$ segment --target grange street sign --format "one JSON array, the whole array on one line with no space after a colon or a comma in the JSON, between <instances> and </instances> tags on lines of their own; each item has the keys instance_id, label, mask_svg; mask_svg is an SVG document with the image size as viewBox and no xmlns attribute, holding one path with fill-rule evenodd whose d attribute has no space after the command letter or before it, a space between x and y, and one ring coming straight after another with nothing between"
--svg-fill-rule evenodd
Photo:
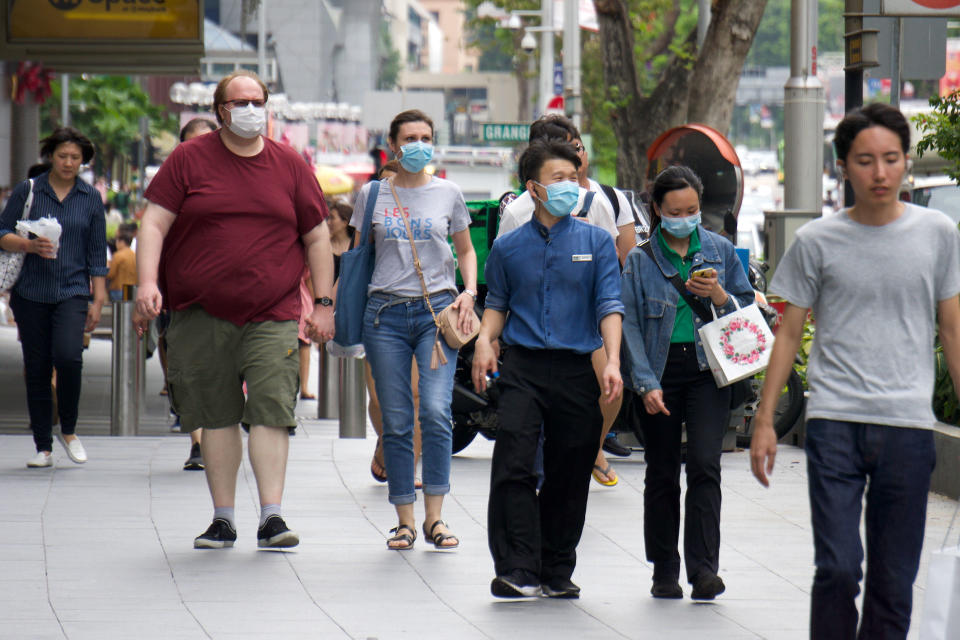
<instances>
[{"instance_id":1,"label":"grange street sign","mask_svg":"<svg viewBox=\"0 0 960 640\"><path fill-rule=\"evenodd\" d=\"M481 131L481 136L482 140L490 142L526 142L529 138L529 133L530 125L519 123L483 123Z\"/></svg>"}]
</instances>

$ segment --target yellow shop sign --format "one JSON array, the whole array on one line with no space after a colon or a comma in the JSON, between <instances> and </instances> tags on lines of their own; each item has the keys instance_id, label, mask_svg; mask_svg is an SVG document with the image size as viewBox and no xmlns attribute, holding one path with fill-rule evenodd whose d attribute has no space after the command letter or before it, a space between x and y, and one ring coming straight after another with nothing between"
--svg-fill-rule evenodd
<instances>
[{"instance_id":1,"label":"yellow shop sign","mask_svg":"<svg viewBox=\"0 0 960 640\"><path fill-rule=\"evenodd\" d=\"M9 12L9 37L11 43L19 41L96 39L109 41L120 40L137 40L198 41L203 37L200 31L200 0L7 0Z\"/></svg>"}]
</instances>

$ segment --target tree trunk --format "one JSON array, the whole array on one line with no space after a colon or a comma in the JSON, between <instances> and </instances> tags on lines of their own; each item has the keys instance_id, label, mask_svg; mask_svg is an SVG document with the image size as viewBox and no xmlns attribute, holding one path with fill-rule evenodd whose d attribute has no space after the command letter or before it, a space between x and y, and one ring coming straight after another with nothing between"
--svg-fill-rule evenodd
<instances>
[{"instance_id":1,"label":"tree trunk","mask_svg":"<svg viewBox=\"0 0 960 640\"><path fill-rule=\"evenodd\" d=\"M691 122L705 123L725 133L729 128L740 72L768 0L713 0L712 17L703 48L707 55L698 55L692 69L687 62L675 56L663 74L661 82L650 96L643 96L639 87L632 26L629 19L626 0L594 0L600 28L600 40L603 53L603 68L608 100L615 105L611 118L618 145L617 180L622 188L645 190L648 164L645 152L654 140L669 128ZM692 32L685 43L692 48L695 44L696 33Z\"/></svg>"},{"instance_id":2,"label":"tree trunk","mask_svg":"<svg viewBox=\"0 0 960 640\"><path fill-rule=\"evenodd\" d=\"M739 77L757 29L763 15L767 0L740 0L736 2L728 0L724 2L715 2L703 49L708 55L699 55L694 67L689 96L688 121L704 123L726 134L730 125Z\"/></svg>"},{"instance_id":3,"label":"tree trunk","mask_svg":"<svg viewBox=\"0 0 960 640\"><path fill-rule=\"evenodd\" d=\"M639 137L645 135L646 125L643 119L642 98L639 87L634 50L635 43L632 27L624 0L594 0L600 28L600 40L603 53L603 70L608 99L615 104L611 117L612 125L616 138L619 142L617 153L617 183L624 188L643 189L643 175L646 169L645 147Z\"/></svg>"}]
</instances>

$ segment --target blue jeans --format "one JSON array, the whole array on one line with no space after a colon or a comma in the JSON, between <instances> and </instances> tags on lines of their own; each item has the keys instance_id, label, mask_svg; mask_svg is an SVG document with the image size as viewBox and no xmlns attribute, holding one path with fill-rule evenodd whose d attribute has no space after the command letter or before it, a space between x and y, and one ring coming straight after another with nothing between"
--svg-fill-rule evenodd
<instances>
[{"instance_id":1,"label":"blue jeans","mask_svg":"<svg viewBox=\"0 0 960 640\"><path fill-rule=\"evenodd\" d=\"M935 464L934 432L927 430L817 419L807 423L806 447L816 569L811 600L810 637L814 639L872 640L905 639L909 628L912 605L912 587L917 573L924 535L926 510L931 473ZM866 488L866 511L867 573L859 635L857 631L858 614L855 603L862 577L861 565L864 555L860 534L861 505Z\"/></svg>"},{"instance_id":2,"label":"blue jeans","mask_svg":"<svg viewBox=\"0 0 960 640\"><path fill-rule=\"evenodd\" d=\"M440 340L448 364L430 370L431 354L436 333L433 317L422 298L406 298L374 293L370 298L364 314L363 343L371 367L382 412L384 460L387 472L390 503L397 505L415 502L413 437L414 407L409 374L415 354L420 378L419 418L421 427L422 448L423 492L428 495L443 495L449 492L450 463L452 452L452 429L451 402L457 351L448 347L441 335ZM454 298L450 293L432 294L430 300L437 312L453 302Z\"/></svg>"},{"instance_id":3,"label":"blue jeans","mask_svg":"<svg viewBox=\"0 0 960 640\"><path fill-rule=\"evenodd\" d=\"M52 451L52 399L51 380L53 368L57 370L57 404L62 434L67 435L75 434L81 390L83 339L88 303L87 297L76 296L53 304L33 302L13 293L10 302L19 331L26 375L27 401L33 435L37 451Z\"/></svg>"}]
</instances>

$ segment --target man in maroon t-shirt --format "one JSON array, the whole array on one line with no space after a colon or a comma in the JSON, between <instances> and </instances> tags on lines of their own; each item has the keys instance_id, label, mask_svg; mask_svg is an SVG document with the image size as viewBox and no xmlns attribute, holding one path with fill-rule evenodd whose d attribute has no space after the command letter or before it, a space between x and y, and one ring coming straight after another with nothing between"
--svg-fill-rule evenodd
<instances>
[{"instance_id":1,"label":"man in maroon t-shirt","mask_svg":"<svg viewBox=\"0 0 960 640\"><path fill-rule=\"evenodd\" d=\"M327 213L322 192L304 160L289 148L262 137L268 89L253 72L237 71L221 80L214 94L214 113L222 126L220 131L185 142L172 152L145 193L148 202L139 236L137 314L145 320L156 316L164 305L172 311L168 330L168 394L185 430L203 427L202 452L214 508L213 524L194 541L195 548L230 548L236 539L234 515L236 480L242 456L241 422L250 429L249 456L257 483L262 512L257 535L259 547L291 547L300 540L279 515L288 453L288 427L295 426L294 410L299 383L297 324L300 312L299 287L305 255L318 296L314 310L307 322L311 337L324 341L333 337L333 262L327 227L321 224Z\"/></svg>"}]
</instances>

